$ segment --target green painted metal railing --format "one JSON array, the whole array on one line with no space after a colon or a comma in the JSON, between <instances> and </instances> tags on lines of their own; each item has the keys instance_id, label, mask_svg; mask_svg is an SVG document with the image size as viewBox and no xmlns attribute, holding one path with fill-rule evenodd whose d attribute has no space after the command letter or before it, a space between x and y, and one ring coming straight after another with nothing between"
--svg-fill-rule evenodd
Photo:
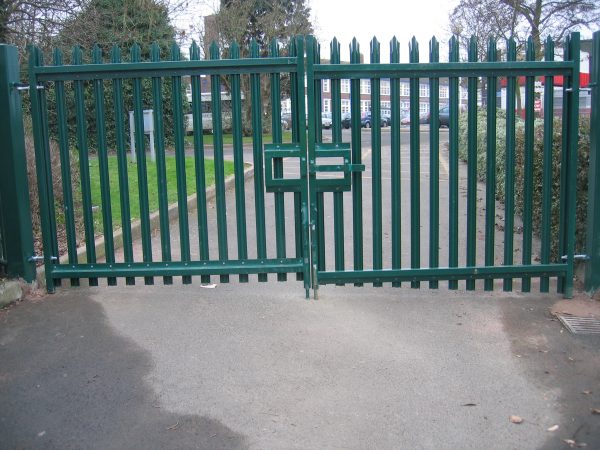
<instances>
[{"instance_id":1,"label":"green painted metal railing","mask_svg":"<svg viewBox=\"0 0 600 450\"><path fill-rule=\"evenodd\" d=\"M370 44L370 63L361 63L358 43L354 40L350 46L350 64L339 64L338 41L332 42L330 64L320 64L316 56L318 47L313 37L307 39L309 161L313 162L319 154L320 101L310 101L319 94L322 80L329 80L332 86L340 80L350 80L351 118L351 159L354 164L360 164L366 150L371 156L367 177L360 172L353 172L351 187L352 240L353 268L344 267L338 248L343 248L349 238L334 225L333 244L328 245L323 238L328 235L322 209L327 202L318 191L315 173L310 175L312 249L313 287L323 284L370 283L378 287L385 281L397 286L408 280L415 289L421 281L429 281L429 287L438 288L440 280L447 280L450 289L458 289L458 280L466 280L466 290L476 289L476 280L483 279L482 288L492 290L494 279L503 280L503 290L512 290L514 278L521 278L521 290L530 292L532 278L540 278L540 291L548 292L550 277L556 278L558 291L572 297L577 145L579 70L579 36L576 32L566 40L563 61L554 61L554 42L547 40L545 61L536 61L533 41L529 39L524 60L518 60L515 42L508 40L506 61L498 61L496 41L487 43L487 61L478 61L478 41L472 38L468 43L468 62L459 62L459 43L455 37L449 41L448 63L439 62L439 45L435 37L429 44L429 63L419 63L419 46L414 38L409 44L409 63L400 63L399 44L395 38L390 42L390 63L380 63L380 43L374 38ZM551 261L551 209L556 196L552 191L553 80L556 75L564 77L563 86L560 215L558 260ZM533 180L534 136L535 77L542 77L545 82L543 180ZM516 192L517 120L518 77L525 77L524 94L523 192ZM440 180L440 159L445 150L440 144L440 83L448 88L449 128L447 150L447 180ZM390 85L391 132L389 146L382 147L380 120L380 87L383 80ZM361 80L370 80L371 124L370 144L364 141L360 128ZM498 160L497 137L497 92L505 81L506 128L504 160ZM400 79L408 82L410 103L408 139L402 140L400 93ZM420 85L428 80L430 118L428 131L419 129ZM459 157L459 114L466 108L466 168L463 176ZM487 114L485 149L478 149L478 108L484 108ZM539 244L539 262L533 262L533 220L541 220L541 240ZM533 216L533 189L543 189L540 219ZM391 210L390 223L384 223L383 235L388 236L382 246L382 207ZM371 194L370 211L365 210L361 193L368 188ZM499 181L504 185L504 205L496 205ZM335 248L335 266L326 264L327 248ZM482 150L486 160L484 174L479 173L477 162ZM516 218L516 195L522 196L522 217ZM332 87L332 105L340 105L341 93ZM496 236L497 214L502 216L503 236ZM333 144L343 144L334 119ZM428 248L429 260L425 267L422 261L423 248ZM517 224L521 221L522 239L516 239ZM447 207L440 211L441 193L447 200ZM485 209L481 225L477 221L479 209ZM482 81L487 85L486 94L479 96ZM479 204L479 188L485 188L485 196ZM424 217L428 217L428 231L422 230ZM447 259L446 268L440 259L441 249ZM365 225L371 226L371 236L364 235ZM521 252L519 264L515 264L515 251ZM485 175L485 187L480 187L480 175ZM422 136L428 132L428 149ZM496 178L500 168L504 179ZM333 223L344 222L338 216ZM421 158L429 159L425 167ZM404 188L410 195L402 196Z\"/></svg>"},{"instance_id":2,"label":"green painted metal railing","mask_svg":"<svg viewBox=\"0 0 600 450\"><path fill-rule=\"evenodd\" d=\"M512 291L515 278L526 292L538 277L540 291L548 292L551 278L557 278L557 289L568 297L572 296L579 83L579 35L575 32L566 42L562 61L554 61L554 42L545 41L545 61L536 61L533 40L529 40L524 58L518 57L514 40L507 41L505 61L499 61L496 41L487 42L487 61L478 61L478 41L470 39L466 62L460 62L459 41L453 37L449 43L448 62L440 62L439 42L434 38L429 44L429 62L421 62L416 38L409 43L408 63L400 63L400 44L395 38L390 42L389 63L381 63L380 41L371 40L369 62L362 62L358 41L350 44L350 64L341 64L340 42L331 42L329 61L321 63L321 49L313 36L293 39L282 57L277 43L263 50L253 41L242 58L238 44L229 45L225 59L216 43L209 47L209 59L201 59L199 46L192 44L189 61L183 61L178 46L173 46L168 61L161 60L159 47L152 46L149 61L142 61L140 46L134 45L125 63L117 46L106 63L98 46L91 53L91 64L84 64L82 50L74 48L71 65L64 65L62 53L55 51L52 66L45 66L40 50L31 49L29 74L44 241L46 277L49 292L66 277L75 285L84 277L94 286L104 277L110 286L123 276L130 285L140 276L150 285L158 275L169 285L177 275L187 284L197 275L206 284L212 275L227 283L232 273L245 283L253 273L263 282L273 272L281 282L292 272L317 294L318 285L348 283L420 287L426 280L433 289L446 280L450 289L457 289L462 279L467 290L475 289L480 278L484 289L494 289L494 280L502 280L502 289ZM183 77L190 77L192 97L191 111L194 130L202 130L202 80L210 79L213 144L210 150L198 131L189 149L185 148ZM157 162L148 161L144 138L135 139L135 168L127 162L125 135L125 104L132 104L135 136L144 136L144 108L153 107ZM552 189L554 76L563 76L561 168L559 199ZM544 80L543 166L541 180L533 179L536 76ZM123 251L119 256L111 236L114 228L107 154L114 150L117 156ZM65 211L55 212L49 156L50 135L56 139L60 153ZM178 225L169 223L165 152L172 147L176 164ZM128 172L137 172L141 236L141 258L134 254ZM517 104L520 77L524 77L523 192L516 192L518 147ZM280 117L283 80L290 88L292 143L283 143ZM252 143L248 151L254 167L254 182L244 183L243 115L251 119ZM186 154L193 154L197 213L189 215L185 163ZM153 249L148 189L157 190L160 250ZM361 80L370 84L370 137L361 132ZM100 165L100 205L92 204L89 163L92 149ZM324 133L321 119L324 79L329 81L332 112L332 134ZM214 215L207 205L206 155L211 149L215 164ZM342 132L342 80L349 80L351 132ZM560 201L558 260L552 256L552 204ZM224 167L226 157L234 159L234 205L228 205ZM380 105L384 82L390 89L389 145ZM459 162L460 132L458 118L466 108L466 167ZM67 259L58 263L57 216L62 220L67 242ZM84 243L75 235L74 195L81 197ZM429 129L421 129L419 122L423 83L428 91ZM164 108L168 101L173 111L173 146L166 146ZM70 163L73 143L78 152L80 186L71 186ZM449 110L449 132L442 142L439 118L442 100ZM485 149L478 138L478 112L482 107L487 113ZM505 124L500 124L496 91L505 84ZM271 114L272 142L263 142L265 103ZM223 124L226 114L231 116L232 150L224 145ZM57 129L48 127L48 92L52 92ZM103 260L96 257L95 236L101 230L105 236ZM534 217L533 194L538 187L542 191L541 217ZM157 187L147 186L148 165L156 163ZM403 98L409 102L410 128L403 128ZM115 139L107 137L106 119L115 118ZM87 132L90 119L96 127L93 150ZM541 222L539 246L531 227L535 219ZM226 112L221 98L225 86L232 105ZM298 173L292 176L285 170L291 160L298 164ZM101 206L100 230L94 223L95 206ZM77 255L77 245L85 243L85 263ZM506 139L503 155L497 147L498 137ZM163 98L163 85L171 86L171 98ZM90 101L94 108L93 120L85 113ZM522 214L518 217L517 195L522 197ZM501 214L503 230L497 231L497 214ZM498 125L505 125L505 136L498 136ZM197 226L197 243L192 241L192 228ZM178 226L178 247L171 236ZM514 231L521 220L521 240ZM483 168L477 164L481 156L487 159ZM75 121L75 131L66 126L69 120ZM104 95L109 86L113 96ZM502 194L503 206L496 200Z\"/></svg>"},{"instance_id":3,"label":"green painted metal railing","mask_svg":"<svg viewBox=\"0 0 600 450\"><path fill-rule=\"evenodd\" d=\"M302 177L294 188L295 256L288 255L285 221L285 196L283 191L275 193L276 255L267 254L270 232L266 226L265 185L263 170L263 100L261 88L264 77L270 76L273 144L282 144L281 121L282 79L291 80L290 90L296 94L293 139L297 147L306 149L303 103L297 99L304 98L304 40L297 37L286 51L289 56L280 56L278 46L274 41L269 57L259 57L258 43L251 42L248 58L241 58L237 43L228 47L229 59L220 59L222 53L215 43L210 48L210 59L200 59L199 46L192 44L189 61L183 61L178 46L172 45L169 61L161 60L161 49L154 44L150 50L150 61L142 61L140 45L130 48L129 62L123 62L119 47L112 48L109 63L103 61L102 51L96 45L91 54L91 63L85 64L82 50L74 47L70 65L64 65L62 52L54 51L53 66L45 66L41 50L31 48L29 70L37 168L45 253L44 258L47 288L50 293L66 277L76 286L82 278L88 278L90 285L98 285L98 278L106 278L109 285L115 285L118 277L126 277L126 284L135 284L135 277L144 277L144 284L153 284L155 276L163 276L163 284L172 284L174 276L181 276L184 284L192 283L192 276L199 275L204 283L210 282L210 275L218 275L221 282L228 282L230 274L239 274L240 282L248 282L248 274L258 274L259 281L267 281L267 273L277 273L278 280L285 281L287 272L297 273L308 291L310 281L308 247L308 184ZM205 167L207 149L202 134L202 94L204 77L210 77L211 117L213 128L213 145L216 223L211 226ZM223 83L227 83L231 101L232 124L235 201L235 224L228 215L226 191L222 98ZM244 106L241 89L242 81L249 83L254 175L254 190L246 193L242 117ZM49 147L51 136L59 144L65 211L55 211ZM188 209L188 190L185 161L191 151L194 156L198 246L194 248L190 239L192 222ZM165 153L174 152L178 218L176 225L170 224ZM137 193L140 219L141 255L136 256L131 220L130 171L137 173ZM191 114L194 134L192 148L186 149L182 79L185 75L190 77L192 95ZM111 209L111 184L118 183L123 249L119 257L113 237L114 219ZM125 144L126 104L132 105L133 121L130 125L135 135L135 164L128 163ZM156 161L150 161L147 154L148 146L143 137L148 126L144 123L144 109L153 108L153 131L156 144ZM157 191L160 251L154 250L149 194ZM97 157L100 183L99 205L92 197L90 160ZM57 217L68 242L66 259L58 261ZM166 101L173 112L172 144L167 145L164 114ZM247 193L254 199L255 236L247 229ZM79 159L80 185L72 186L70 170L73 153ZM108 160L109 151L117 154L118 179L111 182ZM283 158L275 158L273 177L283 179ZM148 168L156 163L157 186L148 186ZM96 235L100 230L104 236L103 258L96 253ZM235 231L236 260L230 256L230 225ZM49 93L56 118L56 129L49 126ZM113 116L115 132L108 137L106 119ZM77 236L76 223L79 219L83 223L84 239ZM174 247L173 228L178 227L178 250ZM80 212L74 208L74 196L82 199ZM88 133L89 124L96 130L93 144ZM163 84L170 87L170 98L164 98ZM104 92L108 86L112 92L111 105ZM248 242L256 245L255 256L249 252ZM78 254L77 246L85 244L85 255ZM93 117L85 113L91 103L94 113ZM70 113L76 122L68 126ZM93 214L99 206L101 214ZM210 251L213 242L216 253Z\"/></svg>"}]
</instances>

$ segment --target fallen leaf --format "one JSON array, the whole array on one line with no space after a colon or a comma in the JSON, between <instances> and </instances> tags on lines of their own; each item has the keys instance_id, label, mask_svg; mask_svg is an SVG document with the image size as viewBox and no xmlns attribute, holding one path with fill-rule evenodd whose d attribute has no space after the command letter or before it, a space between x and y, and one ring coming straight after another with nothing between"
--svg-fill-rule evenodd
<instances>
[{"instance_id":1,"label":"fallen leaf","mask_svg":"<svg viewBox=\"0 0 600 450\"><path fill-rule=\"evenodd\" d=\"M563 443L564 442L568 445L572 447L574 446L576 442L574 440L570 439L563 439Z\"/></svg>"},{"instance_id":2,"label":"fallen leaf","mask_svg":"<svg viewBox=\"0 0 600 450\"><path fill-rule=\"evenodd\" d=\"M581 392L583 393L582 394L588 395L592 394L592 391L590 390L585 390Z\"/></svg>"},{"instance_id":3,"label":"fallen leaf","mask_svg":"<svg viewBox=\"0 0 600 450\"><path fill-rule=\"evenodd\" d=\"M600 415L600 409L596 408L595 408L593 409L592 410L592 414L599 415Z\"/></svg>"},{"instance_id":4,"label":"fallen leaf","mask_svg":"<svg viewBox=\"0 0 600 450\"><path fill-rule=\"evenodd\" d=\"M511 415L509 419L511 423L517 424L521 424L523 421L523 419L519 416L515 415Z\"/></svg>"},{"instance_id":5,"label":"fallen leaf","mask_svg":"<svg viewBox=\"0 0 600 450\"><path fill-rule=\"evenodd\" d=\"M478 405L476 403L468 403L461 405L464 406L469 407L476 406Z\"/></svg>"},{"instance_id":6,"label":"fallen leaf","mask_svg":"<svg viewBox=\"0 0 600 450\"><path fill-rule=\"evenodd\" d=\"M559 425L555 425L553 426L548 428L547 431L552 431L550 432L556 431L559 427Z\"/></svg>"},{"instance_id":7,"label":"fallen leaf","mask_svg":"<svg viewBox=\"0 0 600 450\"><path fill-rule=\"evenodd\" d=\"M199 286L202 288L211 289L213 289L217 287L217 285L215 284L203 284Z\"/></svg>"},{"instance_id":8,"label":"fallen leaf","mask_svg":"<svg viewBox=\"0 0 600 450\"><path fill-rule=\"evenodd\" d=\"M177 423L171 426L167 427L167 430L176 430L179 426L179 422L177 422Z\"/></svg>"}]
</instances>

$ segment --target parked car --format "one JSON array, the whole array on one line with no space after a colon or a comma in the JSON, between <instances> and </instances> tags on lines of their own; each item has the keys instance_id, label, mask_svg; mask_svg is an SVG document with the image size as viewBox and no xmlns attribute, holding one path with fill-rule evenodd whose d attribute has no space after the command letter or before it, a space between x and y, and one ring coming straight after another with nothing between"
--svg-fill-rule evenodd
<instances>
[{"instance_id":1,"label":"parked car","mask_svg":"<svg viewBox=\"0 0 600 450\"><path fill-rule=\"evenodd\" d=\"M439 127L449 127L449 106L447 105L439 109ZM430 114L428 114L427 117L427 123L430 123L431 119Z\"/></svg>"},{"instance_id":2,"label":"parked car","mask_svg":"<svg viewBox=\"0 0 600 450\"><path fill-rule=\"evenodd\" d=\"M290 113L283 113L281 116L281 120L282 128L286 130L288 130L292 128L292 117Z\"/></svg>"},{"instance_id":3,"label":"parked car","mask_svg":"<svg viewBox=\"0 0 600 450\"><path fill-rule=\"evenodd\" d=\"M331 113L327 112L323 112L325 113L322 113L322 127L326 129L330 129L332 125L332 117Z\"/></svg>"},{"instance_id":4,"label":"parked car","mask_svg":"<svg viewBox=\"0 0 600 450\"><path fill-rule=\"evenodd\" d=\"M389 114L382 114L381 118L382 118L383 121L385 121L385 126L391 126L391 115Z\"/></svg>"},{"instance_id":5,"label":"parked car","mask_svg":"<svg viewBox=\"0 0 600 450\"><path fill-rule=\"evenodd\" d=\"M372 122L371 113L367 114L361 118L361 127L366 128L371 128ZM381 128L386 126L386 121L382 118L380 118L380 124Z\"/></svg>"},{"instance_id":6,"label":"parked car","mask_svg":"<svg viewBox=\"0 0 600 450\"><path fill-rule=\"evenodd\" d=\"M343 113L342 115L342 119L341 124L344 129L349 129L351 126L351 117L350 113Z\"/></svg>"}]
</instances>

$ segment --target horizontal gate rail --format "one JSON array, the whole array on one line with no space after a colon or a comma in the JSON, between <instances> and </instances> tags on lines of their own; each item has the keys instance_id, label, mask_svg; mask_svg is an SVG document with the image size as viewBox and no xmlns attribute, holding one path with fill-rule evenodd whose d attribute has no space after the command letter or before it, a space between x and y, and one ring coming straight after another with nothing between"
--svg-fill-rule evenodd
<instances>
[{"instance_id":1,"label":"horizontal gate rail","mask_svg":"<svg viewBox=\"0 0 600 450\"><path fill-rule=\"evenodd\" d=\"M111 79L137 77L178 76L195 74L222 75L258 73L296 72L297 58L280 57L278 58L262 58L254 60L241 59L237 60L165 61L158 62L110 63L99 65L44 66L37 66L33 70L39 81Z\"/></svg>"},{"instance_id":2,"label":"horizontal gate rail","mask_svg":"<svg viewBox=\"0 0 600 450\"><path fill-rule=\"evenodd\" d=\"M508 277L519 277L526 275L547 277L552 276L564 276L567 272L568 264L550 264L546 265L514 265L508 266L454 267L450 268L446 267L432 268L402 269L367 270L347 272L339 271L319 272L319 284L367 282L373 283L410 281L412 282L427 281L454 280L501 279Z\"/></svg>"},{"instance_id":3,"label":"horizontal gate rail","mask_svg":"<svg viewBox=\"0 0 600 450\"><path fill-rule=\"evenodd\" d=\"M516 76L565 75L571 74L575 66L572 61L534 62L473 62L423 63L355 64L351 65L314 64L315 79L323 79L330 78L334 79L381 78L397 77L399 73L408 78L418 77L422 78L439 77Z\"/></svg>"},{"instance_id":4,"label":"horizontal gate rail","mask_svg":"<svg viewBox=\"0 0 600 450\"><path fill-rule=\"evenodd\" d=\"M215 275L273 273L301 272L303 268L303 259L287 258L285 259L254 259L218 261L189 261L157 262L115 263L110 264L106 263L69 265L65 264L55 266L51 276L55 279L78 277L86 278L91 277L145 277L150 273L154 276L171 276Z\"/></svg>"}]
</instances>

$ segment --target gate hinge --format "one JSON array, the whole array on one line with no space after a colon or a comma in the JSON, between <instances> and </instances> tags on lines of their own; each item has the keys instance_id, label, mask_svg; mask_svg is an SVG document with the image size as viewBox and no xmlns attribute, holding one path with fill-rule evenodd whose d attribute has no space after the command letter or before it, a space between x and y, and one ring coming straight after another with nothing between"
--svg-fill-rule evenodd
<instances>
[{"instance_id":1,"label":"gate hinge","mask_svg":"<svg viewBox=\"0 0 600 450\"><path fill-rule=\"evenodd\" d=\"M572 256L574 260L580 260L585 261L590 260L590 256L585 254L576 254ZM567 260L568 258L568 256L567 255L563 255L561 258L561 260Z\"/></svg>"},{"instance_id":2,"label":"gate hinge","mask_svg":"<svg viewBox=\"0 0 600 450\"><path fill-rule=\"evenodd\" d=\"M28 262L34 262L43 261L44 259L44 255L33 255L28 258ZM51 256L50 259L52 261L58 261L58 257L55 256Z\"/></svg>"},{"instance_id":3,"label":"gate hinge","mask_svg":"<svg viewBox=\"0 0 600 450\"><path fill-rule=\"evenodd\" d=\"M13 88L18 91L27 91L30 89L30 85L26 83L15 82L12 85ZM36 86L38 90L42 90L45 89L45 85L38 85Z\"/></svg>"}]
</instances>

